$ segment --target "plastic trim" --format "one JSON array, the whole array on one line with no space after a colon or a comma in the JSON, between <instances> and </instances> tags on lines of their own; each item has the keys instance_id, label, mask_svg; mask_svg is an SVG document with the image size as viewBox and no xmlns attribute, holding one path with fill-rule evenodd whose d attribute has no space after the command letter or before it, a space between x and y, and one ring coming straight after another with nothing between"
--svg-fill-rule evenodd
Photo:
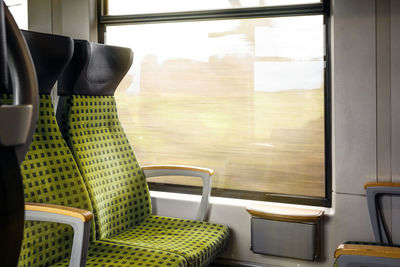
<instances>
[{"instance_id":1,"label":"plastic trim","mask_svg":"<svg viewBox=\"0 0 400 267\"><path fill-rule=\"evenodd\" d=\"M81 218L73 217L73 216L56 213L52 213L48 211L26 210L25 213L25 220L39 221L54 222L58 223L67 224L73 227L74 233L73 243L69 267L85 267L86 263L88 247L89 243L91 220L84 222Z\"/></svg>"},{"instance_id":2,"label":"plastic trim","mask_svg":"<svg viewBox=\"0 0 400 267\"><path fill-rule=\"evenodd\" d=\"M164 166L145 166L142 168L147 179L151 177L170 176L183 176L198 177L202 179L203 183L202 191L202 195L200 203L196 217L196 220L204 221L206 217L210 198L211 188L212 181L211 176L214 172L212 170L208 169L185 166L180 166L172 165L170 166L166 165Z\"/></svg>"}]
</instances>

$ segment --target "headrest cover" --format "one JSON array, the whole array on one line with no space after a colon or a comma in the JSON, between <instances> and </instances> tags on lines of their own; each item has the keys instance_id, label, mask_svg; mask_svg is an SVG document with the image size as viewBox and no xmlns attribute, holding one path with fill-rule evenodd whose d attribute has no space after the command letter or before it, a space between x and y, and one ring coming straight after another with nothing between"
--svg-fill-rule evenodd
<instances>
[{"instance_id":1,"label":"headrest cover","mask_svg":"<svg viewBox=\"0 0 400 267\"><path fill-rule=\"evenodd\" d=\"M35 32L27 31L22 31L26 41L32 57L34 65L36 70L40 94L50 94L51 90L61 74L64 70L71 59L73 54L73 39L69 37Z\"/></svg>"},{"instance_id":2,"label":"headrest cover","mask_svg":"<svg viewBox=\"0 0 400 267\"><path fill-rule=\"evenodd\" d=\"M74 94L78 95L101 96L112 96L120 82L127 72L132 64L133 56L131 49L127 48L106 45L93 43L83 40L74 40L75 45L73 58L65 71L59 80L58 91L58 95L69 95Z\"/></svg>"},{"instance_id":3,"label":"headrest cover","mask_svg":"<svg viewBox=\"0 0 400 267\"><path fill-rule=\"evenodd\" d=\"M40 94L49 94L55 83L72 57L73 51L73 42L72 38L63 36L43 33L21 30L30 51L36 71ZM0 88L0 93L12 93L12 85L10 73L9 74L9 89Z\"/></svg>"}]
</instances>

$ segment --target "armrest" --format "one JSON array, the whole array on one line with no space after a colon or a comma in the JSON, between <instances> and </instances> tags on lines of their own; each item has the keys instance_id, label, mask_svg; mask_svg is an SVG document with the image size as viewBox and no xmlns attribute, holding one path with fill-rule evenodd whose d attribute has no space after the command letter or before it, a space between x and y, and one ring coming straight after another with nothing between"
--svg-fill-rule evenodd
<instances>
[{"instance_id":1,"label":"armrest","mask_svg":"<svg viewBox=\"0 0 400 267\"><path fill-rule=\"evenodd\" d=\"M271 220L275 220L287 222L307 223L309 222L316 223L320 221L324 213L324 210L313 210L300 208L284 207L269 206L264 204L256 204L247 207L246 210L251 216L255 216L261 218Z\"/></svg>"},{"instance_id":2,"label":"armrest","mask_svg":"<svg viewBox=\"0 0 400 267\"><path fill-rule=\"evenodd\" d=\"M203 168L194 166L174 165L151 165L147 166L143 166L142 169L146 172L144 173L148 173L151 175L150 171L162 171L164 172L169 170L174 171L172 170L183 171L189 171L195 173L205 173L211 176L214 174L214 170L207 168ZM160 174L155 175L160 177ZM146 177L153 177L151 176L147 176L146 174Z\"/></svg>"},{"instance_id":3,"label":"armrest","mask_svg":"<svg viewBox=\"0 0 400 267\"><path fill-rule=\"evenodd\" d=\"M25 203L25 220L43 221L67 224L73 227L74 233L70 264L69 266L85 266L86 263L87 253L89 242L91 221L93 218L93 214L88 211L80 209L51 204L35 203Z\"/></svg>"},{"instance_id":4,"label":"armrest","mask_svg":"<svg viewBox=\"0 0 400 267\"><path fill-rule=\"evenodd\" d=\"M161 176L186 176L197 177L201 178L203 182L202 195L198 211L196 217L197 220L205 220L207 212L210 196L212 180L211 177L215 172L211 169L203 168L191 166L173 165L151 165L142 167L146 178Z\"/></svg>"},{"instance_id":5,"label":"armrest","mask_svg":"<svg viewBox=\"0 0 400 267\"><path fill-rule=\"evenodd\" d=\"M390 243L390 237L384 223L384 218L382 217L381 210L379 205L378 197L385 195L400 195L400 183L384 182L370 182L363 185L366 190L367 203L371 222L376 242L385 243Z\"/></svg>"},{"instance_id":6,"label":"armrest","mask_svg":"<svg viewBox=\"0 0 400 267\"><path fill-rule=\"evenodd\" d=\"M400 189L400 183L386 182L369 182L364 185L364 189L366 189L370 187L399 187Z\"/></svg>"},{"instance_id":7,"label":"armrest","mask_svg":"<svg viewBox=\"0 0 400 267\"><path fill-rule=\"evenodd\" d=\"M34 203L25 202L25 211L31 211L46 212L52 214L58 214L77 218L81 220L83 222L88 222L92 220L93 218L93 214L89 211L81 209L52 204Z\"/></svg>"},{"instance_id":8,"label":"armrest","mask_svg":"<svg viewBox=\"0 0 400 267\"><path fill-rule=\"evenodd\" d=\"M399 247L377 246L371 245L349 244L341 244L336 250L334 255L335 259L342 255L348 255L369 256L374 257L395 258L400 258L400 249Z\"/></svg>"}]
</instances>

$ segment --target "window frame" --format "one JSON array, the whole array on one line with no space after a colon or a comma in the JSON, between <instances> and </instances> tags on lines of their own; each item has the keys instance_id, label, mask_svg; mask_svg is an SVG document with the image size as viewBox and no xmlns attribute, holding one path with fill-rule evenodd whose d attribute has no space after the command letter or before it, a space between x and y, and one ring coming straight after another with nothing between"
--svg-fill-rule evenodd
<instances>
[{"instance_id":1,"label":"window frame","mask_svg":"<svg viewBox=\"0 0 400 267\"><path fill-rule=\"evenodd\" d=\"M215 188L212 188L211 195L217 197L223 197L254 200L295 204L328 207L332 206L332 120L331 87L331 59L330 0L323 0L319 3L304 4L296 5L274 6L242 8L172 12L126 15L108 15L108 0L98 0L97 4L98 12L98 43L104 43L106 30L106 26L145 24L152 23L192 21L221 20L251 18L263 18L314 15L323 15L323 19L325 27L325 54L324 95L324 120L325 142L325 197L317 197L261 192ZM201 188L193 186L164 184L156 183L149 183L150 190L192 194L201 194Z\"/></svg>"}]
</instances>

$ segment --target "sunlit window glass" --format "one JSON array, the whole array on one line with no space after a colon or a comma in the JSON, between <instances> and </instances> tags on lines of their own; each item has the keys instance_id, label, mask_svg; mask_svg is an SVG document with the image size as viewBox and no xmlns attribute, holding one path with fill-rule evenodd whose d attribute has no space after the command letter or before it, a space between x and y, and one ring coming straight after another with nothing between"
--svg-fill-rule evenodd
<instances>
[{"instance_id":1,"label":"sunlit window glass","mask_svg":"<svg viewBox=\"0 0 400 267\"><path fill-rule=\"evenodd\" d=\"M20 29L28 30L28 11L27 0L4 0L5 4L7 5L17 24Z\"/></svg>"},{"instance_id":2,"label":"sunlit window glass","mask_svg":"<svg viewBox=\"0 0 400 267\"><path fill-rule=\"evenodd\" d=\"M215 169L213 188L325 197L324 69L324 28L322 15L276 18L245 19L116 26L107 26L106 40L108 44L130 47L134 52L134 63L118 89L116 95L120 118L141 165L156 164L181 164L208 167ZM155 178L152 182L174 184L201 185L195 178Z\"/></svg>"},{"instance_id":3,"label":"sunlit window glass","mask_svg":"<svg viewBox=\"0 0 400 267\"><path fill-rule=\"evenodd\" d=\"M202 1L194 0L148 0L144 1L140 0L108 0L108 14L111 15L136 14L142 14L185 11L202 10L228 9L235 8L259 7L270 6L282 6L300 4L320 3L320 0L200 0Z\"/></svg>"}]
</instances>

